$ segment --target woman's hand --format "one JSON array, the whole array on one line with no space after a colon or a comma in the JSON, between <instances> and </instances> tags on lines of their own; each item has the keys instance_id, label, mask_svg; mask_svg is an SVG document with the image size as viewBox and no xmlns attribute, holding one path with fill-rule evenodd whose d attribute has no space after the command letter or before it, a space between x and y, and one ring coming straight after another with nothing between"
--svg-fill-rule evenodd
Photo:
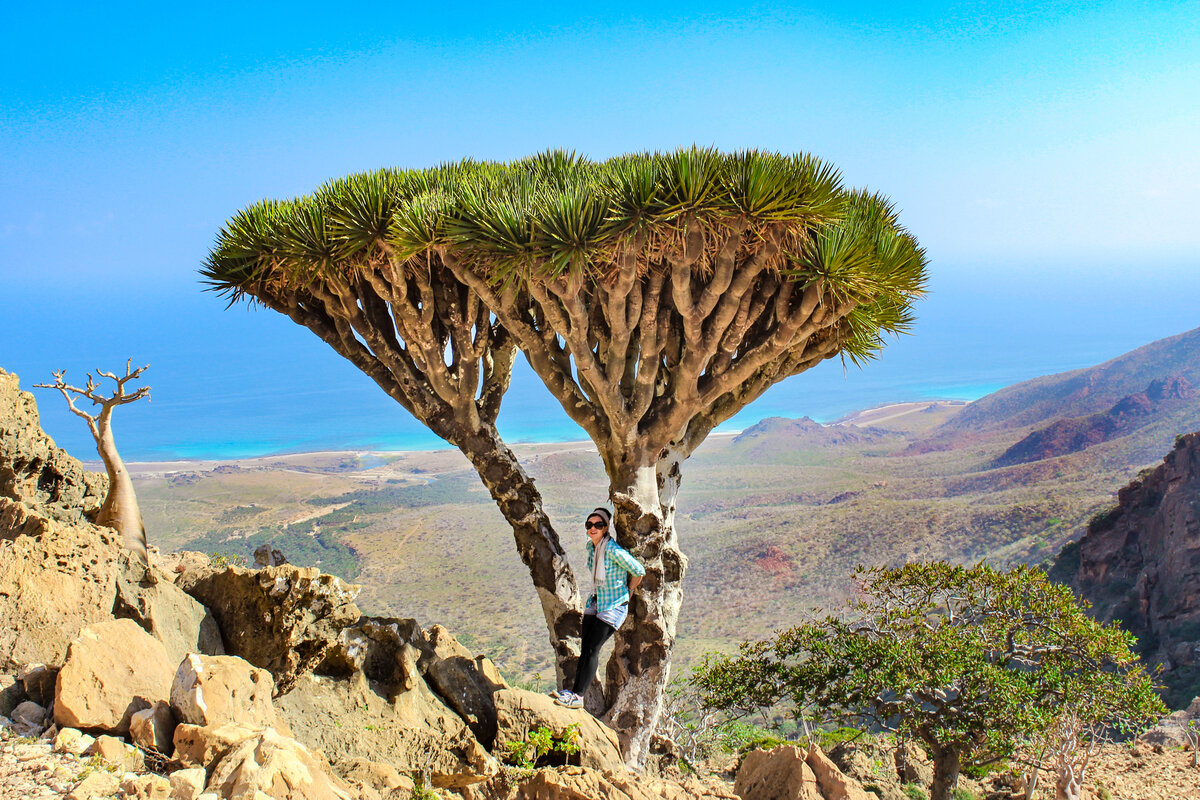
<instances>
[{"instance_id":1,"label":"woman's hand","mask_svg":"<svg viewBox=\"0 0 1200 800\"><path fill-rule=\"evenodd\" d=\"M643 577L639 575L637 576L631 576L628 583L628 588L631 594L639 586L642 581Z\"/></svg>"}]
</instances>

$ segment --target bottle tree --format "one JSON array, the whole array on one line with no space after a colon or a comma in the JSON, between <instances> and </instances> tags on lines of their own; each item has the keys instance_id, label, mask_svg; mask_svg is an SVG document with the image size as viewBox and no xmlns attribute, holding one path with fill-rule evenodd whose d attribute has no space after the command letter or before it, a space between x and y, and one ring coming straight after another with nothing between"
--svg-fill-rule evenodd
<instances>
[{"instance_id":1,"label":"bottle tree","mask_svg":"<svg viewBox=\"0 0 1200 800\"><path fill-rule=\"evenodd\" d=\"M610 658L602 702L632 764L645 760L669 675L687 561L674 525L682 465L709 433L777 382L839 354L861 362L880 351L884 334L906 331L926 278L924 253L883 197L843 189L837 171L811 156L693 148L593 162L559 150L508 164L466 162L424 171L383 171L331 183L311 197L285 203L266 202L240 213L223 231L204 271L213 284L237 297L250 295L306 324L362 368L429 427L468 454L487 486L499 452L523 498L537 495L496 432L490 396L497 412L513 356L497 370L496 345L519 349L565 411L595 442L608 475L618 538L648 569ZM538 588L559 659L574 648L561 644L579 612L575 583L537 498L520 509L539 518L539 549L517 544ZM417 277L445 288L404 304ZM445 328L444 339L422 345L430 325ZM547 610L548 575L556 596L573 598ZM494 342L468 353L455 342ZM411 398L443 397L427 409ZM276 298L302 296L298 308ZM496 498L517 533L519 524ZM305 318L318 307L319 325Z\"/></svg>"}]
</instances>

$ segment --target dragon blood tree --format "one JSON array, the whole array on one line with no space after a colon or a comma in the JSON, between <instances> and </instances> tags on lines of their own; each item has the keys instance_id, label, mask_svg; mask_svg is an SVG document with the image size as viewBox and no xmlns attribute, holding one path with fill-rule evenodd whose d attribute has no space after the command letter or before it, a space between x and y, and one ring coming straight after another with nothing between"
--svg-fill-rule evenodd
<instances>
[{"instance_id":1,"label":"dragon blood tree","mask_svg":"<svg viewBox=\"0 0 1200 800\"><path fill-rule=\"evenodd\" d=\"M925 282L925 254L883 197L842 189L836 170L809 156L694 148L593 162L558 150L508 164L466 162L423 171L380 171L333 182L310 197L286 202L264 202L240 213L224 228L203 272L212 284L235 298L250 296L314 330L434 431L468 455L514 529L519 549L538 588L559 662L578 645L567 639L580 610L574 579L529 479L496 433L495 420L517 348L569 415L595 441L610 481L617 536L648 568L608 665L603 704L632 764L643 762L662 705L687 565L673 522L682 465L711 431L776 383L838 354L859 362L879 352L885 334L906 331Z\"/></svg>"}]
</instances>

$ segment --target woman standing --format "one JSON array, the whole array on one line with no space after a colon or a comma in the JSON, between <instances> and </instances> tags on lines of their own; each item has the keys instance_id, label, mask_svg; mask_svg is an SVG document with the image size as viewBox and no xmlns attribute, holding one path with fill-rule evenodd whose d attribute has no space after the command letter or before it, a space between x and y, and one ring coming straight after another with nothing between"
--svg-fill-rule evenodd
<instances>
[{"instance_id":1,"label":"woman standing","mask_svg":"<svg viewBox=\"0 0 1200 800\"><path fill-rule=\"evenodd\" d=\"M597 672L601 646L616 632L627 616L631 592L637 588L646 572L644 566L610 536L611 514L607 509L597 508L588 516L585 527L589 540L587 546L588 555L587 564L593 583L593 591L584 610L581 635L581 652L572 689L552 692L557 704L570 708L582 708L584 694Z\"/></svg>"}]
</instances>

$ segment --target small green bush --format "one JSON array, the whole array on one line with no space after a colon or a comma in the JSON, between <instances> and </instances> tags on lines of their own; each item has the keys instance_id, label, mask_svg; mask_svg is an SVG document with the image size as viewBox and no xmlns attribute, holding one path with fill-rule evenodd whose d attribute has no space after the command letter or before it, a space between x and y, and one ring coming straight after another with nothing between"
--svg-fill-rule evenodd
<instances>
[{"instance_id":1,"label":"small green bush","mask_svg":"<svg viewBox=\"0 0 1200 800\"><path fill-rule=\"evenodd\" d=\"M908 783L903 786L903 791L907 798L911 800L929 800L929 796L923 787L915 783Z\"/></svg>"}]
</instances>

